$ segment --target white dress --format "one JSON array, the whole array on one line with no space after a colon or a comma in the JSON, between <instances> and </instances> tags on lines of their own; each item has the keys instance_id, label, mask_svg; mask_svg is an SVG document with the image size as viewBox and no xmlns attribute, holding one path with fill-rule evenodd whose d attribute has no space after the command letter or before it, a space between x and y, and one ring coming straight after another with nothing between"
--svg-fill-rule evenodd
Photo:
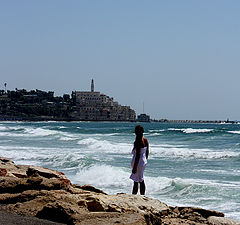
<instances>
[{"instance_id":1,"label":"white dress","mask_svg":"<svg viewBox=\"0 0 240 225\"><path fill-rule=\"evenodd\" d=\"M137 170L135 174L132 173L130 176L130 180L131 179L136 182L142 182L144 180L143 175L143 173L147 163L146 155L147 147L145 147L140 149L140 155L139 162L137 168ZM133 154L132 158L131 165L132 169L134 166L134 164L136 156L136 150L135 147L132 151L132 156Z\"/></svg>"}]
</instances>

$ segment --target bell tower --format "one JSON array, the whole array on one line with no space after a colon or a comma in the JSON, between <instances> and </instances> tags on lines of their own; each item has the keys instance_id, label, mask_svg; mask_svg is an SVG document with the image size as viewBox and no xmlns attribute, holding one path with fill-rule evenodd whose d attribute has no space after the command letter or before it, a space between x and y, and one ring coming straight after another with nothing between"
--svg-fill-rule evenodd
<instances>
[{"instance_id":1,"label":"bell tower","mask_svg":"<svg viewBox=\"0 0 240 225\"><path fill-rule=\"evenodd\" d=\"M94 80L92 78L91 85L91 92L94 92Z\"/></svg>"}]
</instances>

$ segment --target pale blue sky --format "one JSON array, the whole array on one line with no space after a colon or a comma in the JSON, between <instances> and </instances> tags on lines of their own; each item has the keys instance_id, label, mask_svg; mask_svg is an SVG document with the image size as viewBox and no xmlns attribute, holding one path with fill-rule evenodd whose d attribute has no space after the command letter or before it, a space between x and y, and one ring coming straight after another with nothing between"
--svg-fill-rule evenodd
<instances>
[{"instance_id":1,"label":"pale blue sky","mask_svg":"<svg viewBox=\"0 0 240 225\"><path fill-rule=\"evenodd\" d=\"M55 91L55 95L70 94L72 90L90 90L90 82L94 77L96 90L109 95L123 105L129 105L139 113L142 112L143 101L145 105L145 110L152 118L185 119L225 119L240 120L240 106L239 102L240 92L240 1L236 0L174 0L156 1L126 0L91 0L79 1L47 0L36 1L28 0L0 1L0 81L3 85L6 81L9 89L17 88L50 90Z\"/></svg>"}]
</instances>

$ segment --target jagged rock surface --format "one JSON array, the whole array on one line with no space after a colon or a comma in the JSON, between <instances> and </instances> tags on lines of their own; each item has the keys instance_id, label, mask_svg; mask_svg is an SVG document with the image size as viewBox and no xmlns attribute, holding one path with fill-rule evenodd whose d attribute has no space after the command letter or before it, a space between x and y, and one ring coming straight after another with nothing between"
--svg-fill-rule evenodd
<instances>
[{"instance_id":1,"label":"jagged rock surface","mask_svg":"<svg viewBox=\"0 0 240 225\"><path fill-rule=\"evenodd\" d=\"M229 224L239 224L238 222L224 218L224 214L214 211L190 207L171 207L157 200L149 198L145 196L129 195L125 194L109 195L100 190L88 185L82 186L76 185L72 185L70 181L63 173L45 168L34 166L18 165L6 158L0 158L0 200L1 208L7 211L22 215L28 215L64 224L78 224L82 225L97 224L102 224L106 225L115 224L147 225L168 224L212 224L216 225Z\"/></svg>"}]
</instances>

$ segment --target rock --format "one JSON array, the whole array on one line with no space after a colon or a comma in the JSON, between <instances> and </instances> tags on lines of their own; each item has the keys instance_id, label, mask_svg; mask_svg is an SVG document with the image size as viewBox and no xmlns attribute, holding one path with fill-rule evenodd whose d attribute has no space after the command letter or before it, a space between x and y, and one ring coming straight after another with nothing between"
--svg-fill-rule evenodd
<instances>
[{"instance_id":1,"label":"rock","mask_svg":"<svg viewBox=\"0 0 240 225\"><path fill-rule=\"evenodd\" d=\"M57 203L50 203L43 207L35 216L41 219L45 219L70 225L74 225L75 224L72 216L73 212L71 209L66 209Z\"/></svg>"},{"instance_id":2,"label":"rock","mask_svg":"<svg viewBox=\"0 0 240 225\"><path fill-rule=\"evenodd\" d=\"M211 216L208 218L208 222L212 225L240 225L240 222L235 220L230 219L222 217Z\"/></svg>"},{"instance_id":3,"label":"rock","mask_svg":"<svg viewBox=\"0 0 240 225\"><path fill-rule=\"evenodd\" d=\"M101 190L89 185L79 186L81 185L73 185L74 188L78 188L84 190L91 191L92 192L105 194L107 193L105 193Z\"/></svg>"},{"instance_id":4,"label":"rock","mask_svg":"<svg viewBox=\"0 0 240 225\"><path fill-rule=\"evenodd\" d=\"M14 164L15 166L15 164L12 160L8 159L10 158L0 157L0 162L3 163L10 165L8 164Z\"/></svg>"},{"instance_id":5,"label":"rock","mask_svg":"<svg viewBox=\"0 0 240 225\"><path fill-rule=\"evenodd\" d=\"M23 215L33 216L58 223L87 225L92 224L100 224L104 225L117 224L147 225L170 224L193 224L197 225L204 224L239 224L238 222L224 218L222 213L210 210L192 207L170 207L158 200L149 198L145 196L123 194L112 195L108 195L102 191L92 186L86 185L82 186L76 185L72 185L70 181L63 173L45 168L34 166L16 165L11 160L4 158L0 158L0 204L3 204L2 208L7 211Z\"/></svg>"},{"instance_id":6,"label":"rock","mask_svg":"<svg viewBox=\"0 0 240 225\"><path fill-rule=\"evenodd\" d=\"M0 224L3 225L63 225L62 223L58 223L47 220L39 219L35 217L31 216L22 215L18 215L1 210L0 211Z\"/></svg>"},{"instance_id":7,"label":"rock","mask_svg":"<svg viewBox=\"0 0 240 225\"><path fill-rule=\"evenodd\" d=\"M40 190L44 189L48 190L57 189L67 189L71 187L71 182L63 173L49 169L44 168L36 166L31 166L21 165L17 166L14 162L6 158L0 158L0 178L1 176L0 185L0 193L15 193L22 192L26 190Z\"/></svg>"}]
</instances>

